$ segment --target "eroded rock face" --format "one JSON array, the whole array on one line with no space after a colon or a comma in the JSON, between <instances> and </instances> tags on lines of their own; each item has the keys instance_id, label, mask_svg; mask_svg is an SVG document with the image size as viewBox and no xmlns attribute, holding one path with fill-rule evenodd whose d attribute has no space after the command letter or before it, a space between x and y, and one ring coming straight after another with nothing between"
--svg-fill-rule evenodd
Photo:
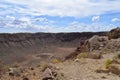
<instances>
[{"instance_id":1,"label":"eroded rock face","mask_svg":"<svg viewBox=\"0 0 120 80\"><path fill-rule=\"evenodd\" d=\"M76 47L78 48L72 53L65 58L66 59L68 59L75 58L78 54L86 52L89 53L88 58L99 59L101 58L100 51L103 50L108 43L108 38L105 36L100 36L96 35L87 40L82 41L79 46L80 47Z\"/></svg>"},{"instance_id":2,"label":"eroded rock face","mask_svg":"<svg viewBox=\"0 0 120 80\"><path fill-rule=\"evenodd\" d=\"M61 46L60 45L59 43L61 43L62 46L77 46L76 44L80 43L78 42L73 42L76 41L80 40L85 40L93 36L94 35L104 35L107 33L103 32L93 33L89 33L85 32L87 33L34 33L36 34L29 33L25 33L9 34L0 34L0 48L3 48L1 47L5 48L10 47L8 48L13 47L27 47L36 45L36 47L38 43L41 47L51 45L55 45L59 46L57 45ZM68 44L64 45L66 44L64 43L70 43Z\"/></svg>"},{"instance_id":3,"label":"eroded rock face","mask_svg":"<svg viewBox=\"0 0 120 80\"><path fill-rule=\"evenodd\" d=\"M89 39L84 41L83 44L78 47L77 50L81 52L90 52L103 50L108 43L109 42L107 36L101 36L95 35Z\"/></svg>"},{"instance_id":4,"label":"eroded rock face","mask_svg":"<svg viewBox=\"0 0 120 80\"><path fill-rule=\"evenodd\" d=\"M66 59L69 59L74 58L79 54L83 52L88 52L89 54L89 56L87 57L95 59L99 59L101 55L101 53L106 53L107 51L112 52L120 51L120 37L119 39L120 35L120 28L115 28L117 29L114 29L110 31L108 36L103 36L95 35L92 37L88 39L83 41L79 46L80 47L77 47L76 51L75 51L66 57ZM110 40L108 39L111 38Z\"/></svg>"},{"instance_id":5,"label":"eroded rock face","mask_svg":"<svg viewBox=\"0 0 120 80\"><path fill-rule=\"evenodd\" d=\"M115 39L120 38L120 28L118 27L119 28L112 29L108 34L108 39Z\"/></svg>"},{"instance_id":6,"label":"eroded rock face","mask_svg":"<svg viewBox=\"0 0 120 80\"><path fill-rule=\"evenodd\" d=\"M116 39L111 39L105 47L106 50L109 50L114 52L115 51L120 51L120 38Z\"/></svg>"},{"instance_id":7,"label":"eroded rock face","mask_svg":"<svg viewBox=\"0 0 120 80\"><path fill-rule=\"evenodd\" d=\"M92 38L88 39L88 45L87 45L89 49L89 52L98 51L98 52L103 52L103 51L120 51L120 38L117 38L117 39L111 39L111 40L108 40L108 37L107 36L97 36L97 35L94 36ZM89 46L88 46L89 45Z\"/></svg>"},{"instance_id":8,"label":"eroded rock face","mask_svg":"<svg viewBox=\"0 0 120 80\"><path fill-rule=\"evenodd\" d=\"M92 37L89 39L88 40L87 46L88 46L90 52L95 51L101 51L105 50L116 51L120 51L120 28L115 28L117 29L112 29L108 34L108 36L100 36L96 35Z\"/></svg>"}]
</instances>

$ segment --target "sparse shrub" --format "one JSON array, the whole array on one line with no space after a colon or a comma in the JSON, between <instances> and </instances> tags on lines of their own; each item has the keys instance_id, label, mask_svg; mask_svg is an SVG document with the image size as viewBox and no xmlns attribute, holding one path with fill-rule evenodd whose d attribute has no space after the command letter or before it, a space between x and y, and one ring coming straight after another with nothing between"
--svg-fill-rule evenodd
<instances>
[{"instance_id":1,"label":"sparse shrub","mask_svg":"<svg viewBox=\"0 0 120 80\"><path fill-rule=\"evenodd\" d=\"M19 66L19 64L18 63L14 63L13 66L14 68L18 68Z\"/></svg>"},{"instance_id":2,"label":"sparse shrub","mask_svg":"<svg viewBox=\"0 0 120 80\"><path fill-rule=\"evenodd\" d=\"M21 72L21 70L16 68L9 68L10 72L9 70L9 75L12 76L18 76L16 77L20 76Z\"/></svg>"},{"instance_id":3,"label":"sparse shrub","mask_svg":"<svg viewBox=\"0 0 120 80\"><path fill-rule=\"evenodd\" d=\"M118 54L117 55L112 58L114 59L120 59L120 53Z\"/></svg>"},{"instance_id":4,"label":"sparse shrub","mask_svg":"<svg viewBox=\"0 0 120 80\"><path fill-rule=\"evenodd\" d=\"M81 53L77 55L78 60L80 58L87 58L88 57L88 53Z\"/></svg>"},{"instance_id":5,"label":"sparse shrub","mask_svg":"<svg viewBox=\"0 0 120 80\"><path fill-rule=\"evenodd\" d=\"M60 63L62 61L59 59L53 59L51 62L55 64L56 63Z\"/></svg>"},{"instance_id":6,"label":"sparse shrub","mask_svg":"<svg viewBox=\"0 0 120 80\"><path fill-rule=\"evenodd\" d=\"M1 78L1 74L3 73L3 65L0 61L0 76Z\"/></svg>"},{"instance_id":7,"label":"sparse shrub","mask_svg":"<svg viewBox=\"0 0 120 80\"><path fill-rule=\"evenodd\" d=\"M0 70L1 72L0 73L3 73L9 71L10 66L9 68L9 66L4 64L5 63L0 62Z\"/></svg>"},{"instance_id":8,"label":"sparse shrub","mask_svg":"<svg viewBox=\"0 0 120 80\"><path fill-rule=\"evenodd\" d=\"M108 59L105 61L105 68L109 68L111 63L112 63L112 60Z\"/></svg>"},{"instance_id":9,"label":"sparse shrub","mask_svg":"<svg viewBox=\"0 0 120 80\"><path fill-rule=\"evenodd\" d=\"M10 67L6 65L3 66L3 71L5 72L9 71L9 69Z\"/></svg>"},{"instance_id":10,"label":"sparse shrub","mask_svg":"<svg viewBox=\"0 0 120 80\"><path fill-rule=\"evenodd\" d=\"M56 80L66 80L64 74L62 73L58 73L55 79Z\"/></svg>"},{"instance_id":11,"label":"sparse shrub","mask_svg":"<svg viewBox=\"0 0 120 80\"><path fill-rule=\"evenodd\" d=\"M41 70L43 73L48 66L48 64L44 63L42 63L40 67L41 67Z\"/></svg>"}]
</instances>

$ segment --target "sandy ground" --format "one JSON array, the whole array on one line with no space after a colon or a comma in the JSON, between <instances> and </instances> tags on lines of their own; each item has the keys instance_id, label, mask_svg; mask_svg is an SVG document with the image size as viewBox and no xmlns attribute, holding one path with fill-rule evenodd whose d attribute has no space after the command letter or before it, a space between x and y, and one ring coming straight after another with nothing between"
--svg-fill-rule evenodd
<instances>
[{"instance_id":1,"label":"sandy ground","mask_svg":"<svg viewBox=\"0 0 120 80\"><path fill-rule=\"evenodd\" d=\"M99 59L97 60L93 59L89 59L85 58L87 59L84 58L73 61L67 61L63 63L57 64L56 66L60 68L60 72L64 73L65 77L66 75L66 80L120 80L120 77L117 75L110 73L96 73L96 70L99 69L105 69L105 61L108 59L112 59L115 54L111 53L112 54L105 54L103 55L103 59Z\"/></svg>"}]
</instances>

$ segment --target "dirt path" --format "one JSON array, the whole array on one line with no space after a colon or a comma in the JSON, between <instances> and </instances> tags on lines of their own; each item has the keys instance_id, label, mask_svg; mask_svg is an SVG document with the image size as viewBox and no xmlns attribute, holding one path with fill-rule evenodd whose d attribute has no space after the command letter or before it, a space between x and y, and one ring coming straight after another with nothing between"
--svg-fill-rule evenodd
<instances>
[{"instance_id":1,"label":"dirt path","mask_svg":"<svg viewBox=\"0 0 120 80\"><path fill-rule=\"evenodd\" d=\"M115 54L105 54L104 56L103 54L103 59L96 60L94 59L87 59L83 58L76 61L69 61L55 65L58 66L60 68L60 72L64 73L64 74L67 79L68 80L120 80L120 77L114 74L110 73L96 73L95 71L98 69L104 68L105 66L105 61L108 59L112 59Z\"/></svg>"}]
</instances>

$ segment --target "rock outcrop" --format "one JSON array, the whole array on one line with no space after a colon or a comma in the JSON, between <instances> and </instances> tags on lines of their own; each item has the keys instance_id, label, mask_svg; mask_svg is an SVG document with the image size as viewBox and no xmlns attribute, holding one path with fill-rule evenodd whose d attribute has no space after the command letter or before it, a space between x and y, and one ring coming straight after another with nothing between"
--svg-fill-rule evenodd
<instances>
[{"instance_id":1,"label":"rock outcrop","mask_svg":"<svg viewBox=\"0 0 120 80\"><path fill-rule=\"evenodd\" d=\"M118 27L119 28L112 29L108 34L108 38L111 39L115 39L120 38L120 28Z\"/></svg>"},{"instance_id":2,"label":"rock outcrop","mask_svg":"<svg viewBox=\"0 0 120 80\"><path fill-rule=\"evenodd\" d=\"M101 50L107 45L108 41L107 36L100 36L96 35L92 37L93 38L88 39L89 47L90 52L96 50Z\"/></svg>"},{"instance_id":3,"label":"rock outcrop","mask_svg":"<svg viewBox=\"0 0 120 80\"><path fill-rule=\"evenodd\" d=\"M95 35L92 37L86 40L82 41L80 45L78 46L80 47L77 47L76 51L75 51L66 57L66 59L69 59L74 58L81 53L87 52L88 53L89 53L88 57L91 58L95 59L99 59L101 57L101 53L105 53L109 51L109 52L113 52L120 51L120 28L115 28L117 29L114 29L109 32L108 31L108 36L103 36Z\"/></svg>"}]
</instances>

